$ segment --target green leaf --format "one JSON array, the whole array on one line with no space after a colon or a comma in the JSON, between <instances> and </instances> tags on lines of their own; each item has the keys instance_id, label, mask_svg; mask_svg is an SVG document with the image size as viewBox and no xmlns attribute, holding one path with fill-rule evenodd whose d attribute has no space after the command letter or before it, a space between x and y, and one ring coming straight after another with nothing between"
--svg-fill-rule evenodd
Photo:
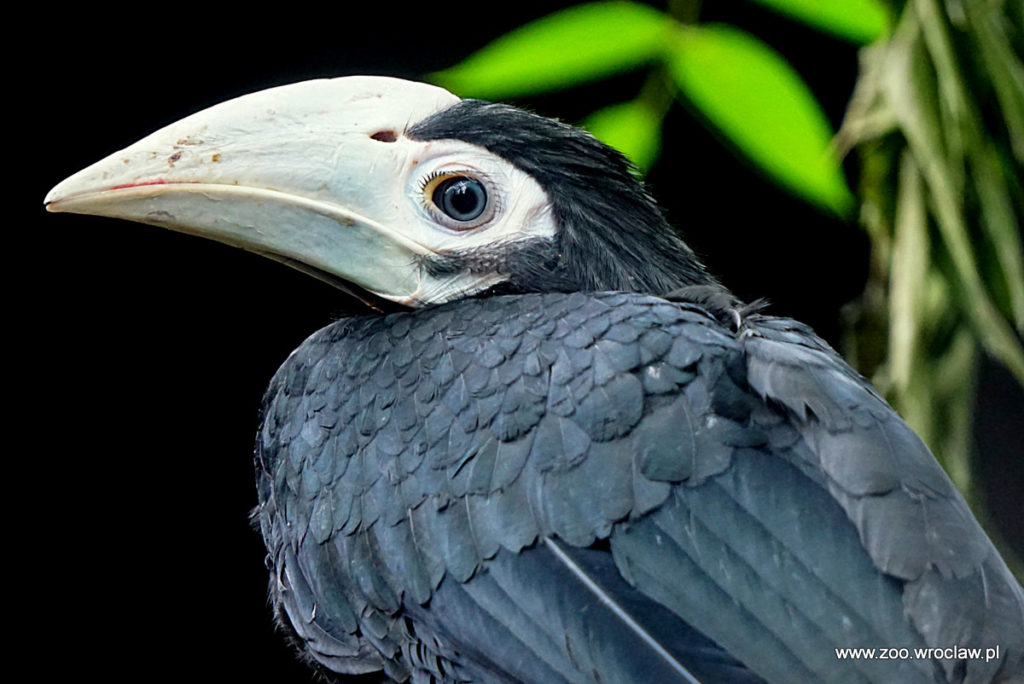
<instances>
[{"instance_id":1,"label":"green leaf","mask_svg":"<svg viewBox=\"0 0 1024 684\"><path fill-rule=\"evenodd\" d=\"M860 44L870 43L882 36L889 29L889 15L884 5L878 0L753 0L759 3L819 29Z\"/></svg>"},{"instance_id":2,"label":"green leaf","mask_svg":"<svg viewBox=\"0 0 1024 684\"><path fill-rule=\"evenodd\" d=\"M752 161L789 189L814 203L840 214L848 213L854 202L830 145L833 133L825 114L803 80L777 52L752 36L733 27L710 25L682 28L668 64L670 72L685 98L699 110Z\"/></svg>"},{"instance_id":3,"label":"green leaf","mask_svg":"<svg viewBox=\"0 0 1024 684\"><path fill-rule=\"evenodd\" d=\"M660 148L661 126L661 116L646 102L641 99L611 106L596 111L582 122L582 126L608 145L617 149L625 155L642 171L647 171L656 159Z\"/></svg>"},{"instance_id":4,"label":"green leaf","mask_svg":"<svg viewBox=\"0 0 1024 684\"><path fill-rule=\"evenodd\" d=\"M455 66L431 75L434 82L464 97L497 98L515 97L551 91L634 68L658 58L676 23L665 14L646 6L628 2L598 2L571 8L530 23L499 38Z\"/></svg>"}]
</instances>

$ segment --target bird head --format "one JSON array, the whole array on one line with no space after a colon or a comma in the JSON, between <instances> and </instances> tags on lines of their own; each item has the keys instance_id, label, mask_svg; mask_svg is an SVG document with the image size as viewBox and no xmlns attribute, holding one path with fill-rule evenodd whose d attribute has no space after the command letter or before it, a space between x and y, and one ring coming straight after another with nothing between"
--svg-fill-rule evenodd
<instances>
[{"instance_id":1,"label":"bird head","mask_svg":"<svg viewBox=\"0 0 1024 684\"><path fill-rule=\"evenodd\" d=\"M658 294L684 286L713 283L691 251L673 232L622 156L579 129L509 106L463 99L435 86L383 77L348 77L284 85L230 100L176 122L69 177L52 189L45 199L48 210L117 217L200 235L268 256L344 288L362 298L416 307L489 292L626 290Z\"/></svg>"}]
</instances>

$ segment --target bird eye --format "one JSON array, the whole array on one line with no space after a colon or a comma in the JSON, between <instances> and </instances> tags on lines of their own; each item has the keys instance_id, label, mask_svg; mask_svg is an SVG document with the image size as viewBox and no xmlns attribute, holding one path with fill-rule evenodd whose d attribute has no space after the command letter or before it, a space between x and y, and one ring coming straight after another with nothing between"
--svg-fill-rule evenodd
<instances>
[{"instance_id":1,"label":"bird eye","mask_svg":"<svg viewBox=\"0 0 1024 684\"><path fill-rule=\"evenodd\" d=\"M433 203L444 215L461 224L472 222L480 218L488 208L488 195L484 184L476 178L465 176L449 176L440 180L433 188L430 196Z\"/></svg>"}]
</instances>

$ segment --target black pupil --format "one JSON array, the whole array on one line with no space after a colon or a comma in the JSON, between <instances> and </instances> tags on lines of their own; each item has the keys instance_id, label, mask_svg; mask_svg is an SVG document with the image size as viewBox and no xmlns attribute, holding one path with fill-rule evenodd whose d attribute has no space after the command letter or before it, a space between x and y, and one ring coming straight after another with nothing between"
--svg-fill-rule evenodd
<instances>
[{"instance_id":1,"label":"black pupil","mask_svg":"<svg viewBox=\"0 0 1024 684\"><path fill-rule=\"evenodd\" d=\"M458 221L471 221L483 214L487 204L487 195L483 184L474 178L462 177L451 177L438 184L433 193L433 201L447 216Z\"/></svg>"}]
</instances>

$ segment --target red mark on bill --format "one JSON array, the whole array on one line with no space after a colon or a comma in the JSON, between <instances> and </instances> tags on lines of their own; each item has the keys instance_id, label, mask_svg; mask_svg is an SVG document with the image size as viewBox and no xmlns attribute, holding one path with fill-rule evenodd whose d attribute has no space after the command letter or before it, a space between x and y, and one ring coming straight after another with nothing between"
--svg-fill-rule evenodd
<instances>
[{"instance_id":1,"label":"red mark on bill","mask_svg":"<svg viewBox=\"0 0 1024 684\"><path fill-rule=\"evenodd\" d=\"M131 183L116 185L111 188L113 190L123 189L137 187L155 185L162 185L167 184L167 181L159 177L158 179L136 183Z\"/></svg>"}]
</instances>

